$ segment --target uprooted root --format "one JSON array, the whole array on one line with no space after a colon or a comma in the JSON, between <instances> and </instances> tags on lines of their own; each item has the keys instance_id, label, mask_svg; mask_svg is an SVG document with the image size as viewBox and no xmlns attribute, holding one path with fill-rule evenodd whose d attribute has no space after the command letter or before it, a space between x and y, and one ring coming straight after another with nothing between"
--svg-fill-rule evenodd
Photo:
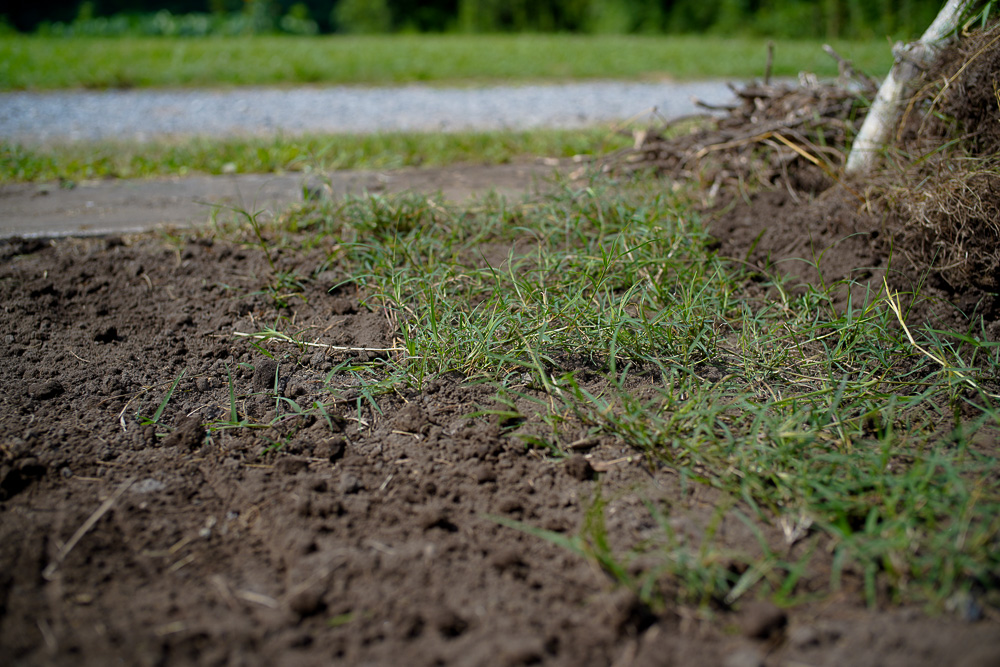
<instances>
[{"instance_id":1,"label":"uprooted root","mask_svg":"<svg viewBox=\"0 0 1000 667\"><path fill-rule=\"evenodd\" d=\"M888 225L891 229L895 247L914 267L932 270L954 291L961 291L967 286L972 285L989 292L1000 292L1000 174L991 170L971 171L966 168L947 177L927 180L921 185L909 177L909 187L895 187L885 191L883 205L891 212Z\"/></svg>"},{"instance_id":2,"label":"uprooted root","mask_svg":"<svg viewBox=\"0 0 1000 667\"><path fill-rule=\"evenodd\" d=\"M882 208L887 212L887 226L895 239L895 245L916 267L928 267L956 292L971 284L988 292L1000 292L1000 112L1000 27L999 23L992 28L966 37L944 52L935 67L927 73L900 130L896 169L880 184Z\"/></svg>"}]
</instances>

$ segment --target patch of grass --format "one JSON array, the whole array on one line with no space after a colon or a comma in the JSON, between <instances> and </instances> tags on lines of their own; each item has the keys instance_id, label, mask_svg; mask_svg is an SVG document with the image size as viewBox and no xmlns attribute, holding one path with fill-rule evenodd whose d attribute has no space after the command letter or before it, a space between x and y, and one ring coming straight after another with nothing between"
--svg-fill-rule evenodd
<instances>
[{"instance_id":1,"label":"patch of grass","mask_svg":"<svg viewBox=\"0 0 1000 667\"><path fill-rule=\"evenodd\" d=\"M93 38L60 38L12 35L0 36L0 90L79 88L322 84L381 85L414 83L465 84L606 78L625 79L752 77L763 75L767 40L762 38L689 36L537 35L413 35L298 37L266 36L199 39L153 37ZM776 76L794 76L804 70L835 77L838 66L821 51L819 41L779 41L772 70ZM879 73L891 67L890 50L880 41L834 43L841 54L854 60L859 68Z\"/></svg>"},{"instance_id":2,"label":"patch of grass","mask_svg":"<svg viewBox=\"0 0 1000 667\"><path fill-rule=\"evenodd\" d=\"M0 182L26 182L58 180L68 183L87 179L130 178L200 174L300 172L324 172L343 169L390 169L420 166L444 166L457 163L502 164L533 156L567 157L579 154L595 155L626 146L631 140L608 129L599 127L580 130L542 130L514 132L453 133L389 133L361 136L349 135L224 139L195 139L143 143L107 141L33 146L0 142Z\"/></svg>"},{"instance_id":3,"label":"patch of grass","mask_svg":"<svg viewBox=\"0 0 1000 667\"><path fill-rule=\"evenodd\" d=\"M280 224L308 229L310 248L321 238L336 239L338 259L369 304L390 313L402 350L356 366L352 378L366 388L358 393L358 421L392 388L419 390L427 378L451 371L498 387L511 437L563 454L581 432L614 440L645 459L651 470L670 469L687 486L699 485L719 501L698 543L673 531L670 514L683 508L646 505L659 534L641 541L616 532L602 514L615 508L616 498L598 496L576 538L518 526L590 558L615 580L639 590L645 600L671 599L703 605L728 604L751 592L787 603L856 586L870 605L922 600L943 607L952 596L974 591L997 595L1000 563L1000 493L994 484L999 452L977 440L1000 427L1000 410L991 384L1000 373L1000 346L982 341L973 330L953 334L901 325L908 301L921 298L873 288L841 312L831 307L833 284L795 289L774 277L767 297L747 297L749 274L712 253L710 240L682 197L653 180L612 183L594 180L588 187L567 186L550 198L514 205L495 198L465 209L417 196L361 198L299 210ZM758 541L754 553L733 553L720 527L725 521L746 526ZM640 557L655 564L637 578L625 564Z\"/></svg>"}]
</instances>

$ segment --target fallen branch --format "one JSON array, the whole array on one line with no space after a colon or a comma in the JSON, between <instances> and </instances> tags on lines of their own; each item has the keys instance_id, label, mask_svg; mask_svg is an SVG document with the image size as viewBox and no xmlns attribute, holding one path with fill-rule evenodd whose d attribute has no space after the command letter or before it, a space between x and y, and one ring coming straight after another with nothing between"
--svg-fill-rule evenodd
<instances>
[{"instance_id":1,"label":"fallen branch","mask_svg":"<svg viewBox=\"0 0 1000 667\"><path fill-rule=\"evenodd\" d=\"M597 162L603 171L625 173L649 169L679 180L696 178L702 185L712 184L711 194L727 182L775 185L782 180L791 191L817 191L825 183L841 181L840 172L848 151L848 145L867 109L863 96L873 96L877 88L876 83L829 47L825 51L837 61L841 76L836 83L821 83L811 74L801 73L798 84L770 80L768 63L763 81L752 81L743 86L729 85L735 99L727 105L712 105L696 101L697 105L717 113L701 117L699 123L689 123L690 119L667 122L661 127L651 127L633 131L634 145L606 156ZM769 47L768 62L774 56Z\"/></svg>"}]
</instances>

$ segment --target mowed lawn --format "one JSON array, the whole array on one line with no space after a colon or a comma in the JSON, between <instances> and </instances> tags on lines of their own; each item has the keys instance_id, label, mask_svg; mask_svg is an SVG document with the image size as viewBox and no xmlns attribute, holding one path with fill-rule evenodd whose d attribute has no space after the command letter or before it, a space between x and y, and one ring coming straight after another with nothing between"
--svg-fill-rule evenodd
<instances>
[{"instance_id":1,"label":"mowed lawn","mask_svg":"<svg viewBox=\"0 0 1000 667\"><path fill-rule=\"evenodd\" d=\"M33 36L0 36L0 90L41 90L78 87L91 88L324 84L385 85L424 82L449 85L600 79L678 79L723 78L743 79L762 76L767 58L767 39L698 36L456 35L395 35L391 36L335 36L313 37L271 36L220 38L57 38ZM781 41L775 47L773 71L776 76L794 76L805 69L821 76L836 76L837 66L816 41ZM862 69L882 73L891 65L891 52L886 42L834 43L839 52Z\"/></svg>"}]
</instances>

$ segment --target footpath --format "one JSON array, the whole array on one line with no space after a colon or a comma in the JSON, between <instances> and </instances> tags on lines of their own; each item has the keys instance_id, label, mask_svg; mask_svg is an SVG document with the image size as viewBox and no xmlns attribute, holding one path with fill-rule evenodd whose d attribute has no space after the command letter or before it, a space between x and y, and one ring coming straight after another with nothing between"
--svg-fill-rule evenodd
<instances>
[{"instance_id":1,"label":"footpath","mask_svg":"<svg viewBox=\"0 0 1000 667\"><path fill-rule=\"evenodd\" d=\"M385 172L367 171L341 171L322 176L311 176L300 173L186 177L164 179L85 181L65 190L57 184L10 184L0 186L0 238L20 237L31 238L132 233L160 227L185 227L209 222L213 216L232 216L235 210L269 214L305 201L307 196L340 198L344 196L412 191L432 194L440 192L447 200L462 200L493 191L501 195L516 196L544 187L555 168L539 164L478 166L462 165L443 168L416 168Z\"/></svg>"}]
</instances>

